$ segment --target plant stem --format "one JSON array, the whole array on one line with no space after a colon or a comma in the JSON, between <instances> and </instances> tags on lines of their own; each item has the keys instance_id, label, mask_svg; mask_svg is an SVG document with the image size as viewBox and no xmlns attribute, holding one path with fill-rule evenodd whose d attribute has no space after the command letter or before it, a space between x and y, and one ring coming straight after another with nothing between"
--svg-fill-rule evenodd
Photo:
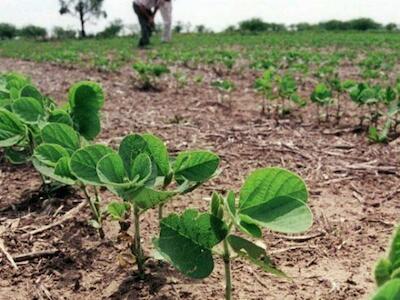
<instances>
[{"instance_id":1,"label":"plant stem","mask_svg":"<svg viewBox=\"0 0 400 300\"><path fill-rule=\"evenodd\" d=\"M98 230L100 238L103 239L105 236L104 231L102 227L102 223L101 216L99 210L99 200L96 188L95 191L96 199L94 203L91 198L91 197L87 191L85 186L82 186L81 189L82 189L87 200L91 209L93 218L96 220L100 227Z\"/></svg>"},{"instance_id":2,"label":"plant stem","mask_svg":"<svg viewBox=\"0 0 400 300\"><path fill-rule=\"evenodd\" d=\"M143 251L141 246L140 225L140 219L139 221L140 216L139 212L139 208L134 203L134 228L135 232L134 239L133 251L136 258L138 269L140 279L144 279L145 272L144 271L144 260Z\"/></svg>"},{"instance_id":3,"label":"plant stem","mask_svg":"<svg viewBox=\"0 0 400 300\"><path fill-rule=\"evenodd\" d=\"M231 300L232 298L232 286L231 267L230 252L227 240L225 239L223 243L224 249L223 259L224 263L225 275L225 280L226 284L225 289L225 299L227 300Z\"/></svg>"},{"instance_id":4,"label":"plant stem","mask_svg":"<svg viewBox=\"0 0 400 300\"><path fill-rule=\"evenodd\" d=\"M160 204L159 207L158 212L158 216L160 222L162 218L163 220L163 212L164 204Z\"/></svg>"}]
</instances>

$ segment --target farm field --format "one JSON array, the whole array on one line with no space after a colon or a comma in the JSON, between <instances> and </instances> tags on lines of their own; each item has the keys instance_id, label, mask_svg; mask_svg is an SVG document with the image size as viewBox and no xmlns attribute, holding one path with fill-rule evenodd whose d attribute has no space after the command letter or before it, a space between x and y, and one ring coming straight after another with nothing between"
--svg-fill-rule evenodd
<instances>
[{"instance_id":1,"label":"farm field","mask_svg":"<svg viewBox=\"0 0 400 300\"><path fill-rule=\"evenodd\" d=\"M189 206L206 212L210 205L212 192L239 191L246 177L256 168L281 167L300 175L308 186L310 207L313 214L313 226L301 235L286 235L265 230L263 240L272 259L292 280L272 276L241 259L232 261L232 278L234 299L369 299L376 289L373 270L379 258L384 256L394 229L399 220L400 202L400 82L398 78L400 65L400 35L393 33L328 33L308 32L252 35L226 34L178 35L171 46L157 43L149 50L134 50L135 38L122 38L99 40L34 42L21 40L0 42L0 73L17 72L30 77L33 85L61 106L68 102L68 90L76 82L87 80L101 84L105 94L105 103L100 113L102 130L95 142L117 148L122 138L131 133L152 133L165 141L170 154L193 149L210 150L220 157L220 174L189 194L180 195L164 206L164 214L181 213ZM19 270L14 269L4 255L0 257L0 299L224 299L224 261L215 258L215 270L207 279L195 280L186 278L170 265L155 258L152 239L160 234L157 208L141 216L142 239L145 254L150 256L145 265L147 275L144 280L139 277L129 247L129 239L121 233L119 224L107 217L103 224L105 239L100 239L96 229L88 223L91 214L89 206L82 206L85 195L78 189L63 189L49 196L41 190L42 178L30 162L20 165L10 164L5 151L0 150L0 237L13 258L24 253L49 251L48 255L16 261ZM119 198L103 187L99 190L103 207ZM71 218L38 233L31 232L69 216L72 212ZM157 66L168 71L157 72L147 71Z\"/></svg>"}]
</instances>

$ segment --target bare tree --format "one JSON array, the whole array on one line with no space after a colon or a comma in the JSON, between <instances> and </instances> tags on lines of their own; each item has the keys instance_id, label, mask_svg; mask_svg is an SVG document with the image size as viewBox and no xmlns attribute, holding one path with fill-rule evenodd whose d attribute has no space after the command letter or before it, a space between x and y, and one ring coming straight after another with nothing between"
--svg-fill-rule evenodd
<instances>
[{"instance_id":1,"label":"bare tree","mask_svg":"<svg viewBox=\"0 0 400 300\"><path fill-rule=\"evenodd\" d=\"M81 27L80 35L82 38L86 37L86 33L85 26L88 21L93 18L97 19L102 17L106 18L107 16L106 12L102 8L104 0L59 0L60 5L61 7L59 11L61 15L68 14L79 18Z\"/></svg>"}]
</instances>

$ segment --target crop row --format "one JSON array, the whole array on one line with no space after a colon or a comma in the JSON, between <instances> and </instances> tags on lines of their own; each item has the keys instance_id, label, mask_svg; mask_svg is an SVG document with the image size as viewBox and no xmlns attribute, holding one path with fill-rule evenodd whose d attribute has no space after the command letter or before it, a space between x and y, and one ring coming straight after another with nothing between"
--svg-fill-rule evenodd
<instances>
[{"instance_id":1,"label":"crop row","mask_svg":"<svg viewBox=\"0 0 400 300\"><path fill-rule=\"evenodd\" d=\"M82 191L91 210L90 224L99 231L99 238L104 238L103 222L106 217L118 222L121 231L127 234L132 220L134 225L130 248L135 257L139 276L145 278L147 257L142 246L140 218L150 209L159 209L159 232L152 242L159 256L185 275L197 279L209 277L214 268L214 259L222 259L225 269L226 299L232 299L231 262L236 259L242 259L273 275L288 278L286 274L275 265L262 244L263 229L290 234L303 232L309 229L313 221L312 213L308 205L308 193L306 184L299 176L287 170L278 168L264 168L253 171L246 179L239 192L229 191L213 193L209 211L205 212L192 208L163 217L163 206L174 199L192 192L214 177L218 176L220 159L214 152L200 150L184 151L175 156L170 156L164 142L152 134L130 134L123 138L117 150L94 141L100 132L101 109L104 103L104 95L100 86L92 82L80 82L70 87L67 104L59 108L51 98L45 96L24 76L17 74L6 74L0 77L0 145L7 160L15 164L31 163L42 176L43 184L47 191L62 186L71 186ZM400 231L395 238L388 258L380 261L376 270L377 283L382 286L374 299L382 299L382 295L399 295L398 281L400 266ZM120 199L106 204L101 201L99 188L106 188Z\"/></svg>"}]
</instances>

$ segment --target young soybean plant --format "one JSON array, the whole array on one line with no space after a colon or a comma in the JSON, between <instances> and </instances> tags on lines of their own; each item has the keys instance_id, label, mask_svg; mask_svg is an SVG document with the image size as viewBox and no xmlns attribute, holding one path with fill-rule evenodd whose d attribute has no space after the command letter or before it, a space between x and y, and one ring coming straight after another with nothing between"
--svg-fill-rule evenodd
<instances>
[{"instance_id":1,"label":"young soybean plant","mask_svg":"<svg viewBox=\"0 0 400 300\"><path fill-rule=\"evenodd\" d=\"M388 257L380 259L376 266L374 274L376 283L379 288L372 300L395 300L400 299L400 227L396 228L391 244Z\"/></svg>"},{"instance_id":2,"label":"young soybean plant","mask_svg":"<svg viewBox=\"0 0 400 300\"><path fill-rule=\"evenodd\" d=\"M145 90L145 91L153 89L157 89L157 79L161 77L162 75L167 74L171 71L164 65L151 64L147 64L143 62L138 62L133 65L134 72L135 70L138 75L139 75L140 85L141 83L141 89Z\"/></svg>"},{"instance_id":3,"label":"young soybean plant","mask_svg":"<svg viewBox=\"0 0 400 300\"><path fill-rule=\"evenodd\" d=\"M172 214L161 221L161 231L158 239L154 240L155 246L161 256L186 276L197 279L206 278L212 273L214 266L214 256L224 261L226 289L225 294L227 300L232 298L231 261L237 258L244 259L257 266L264 271L273 275L286 277L286 275L273 264L265 249L252 240L262 238L262 227L280 233L298 233L306 231L312 224L313 219L311 209L307 206L308 194L306 185L300 177L286 170L277 168L267 168L254 171L246 180L240 191L238 202L234 193L230 191L225 198L217 193L212 194L211 211L205 214L193 209L186 210L182 215Z\"/></svg>"},{"instance_id":4,"label":"young soybean plant","mask_svg":"<svg viewBox=\"0 0 400 300\"><path fill-rule=\"evenodd\" d=\"M118 152L111 150L99 151L99 145L86 147L75 152L71 159L71 167L72 171L80 181L88 184L105 186L113 193L121 198L122 202L111 202L107 212L115 219L123 223L130 212L133 212L134 230L134 238L131 248L132 253L136 258L139 274L143 279L145 272L144 264L146 259L141 245L140 216L150 209L160 206L160 208L175 195L189 192L196 188L209 179L215 174L219 164L219 158L215 154L205 151L192 151L180 153L171 167L170 160L165 144L158 138L149 134L134 134L126 137L122 140ZM178 185L176 189L166 190L174 178Z\"/></svg>"}]
</instances>

